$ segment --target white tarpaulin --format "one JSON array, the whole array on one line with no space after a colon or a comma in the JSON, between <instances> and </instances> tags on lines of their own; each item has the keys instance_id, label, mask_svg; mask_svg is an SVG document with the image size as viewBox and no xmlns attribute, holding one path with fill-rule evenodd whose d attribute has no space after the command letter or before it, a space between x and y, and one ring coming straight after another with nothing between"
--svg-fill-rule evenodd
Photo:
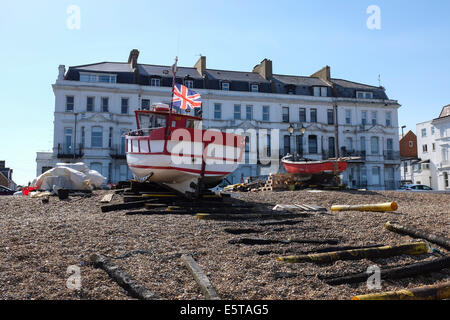
<instances>
[{"instance_id":1,"label":"white tarpaulin","mask_svg":"<svg viewBox=\"0 0 450 320\"><path fill-rule=\"evenodd\" d=\"M68 164L58 163L56 168L47 171L38 177L33 181L32 186L36 187L40 190L45 190L50 191L54 189L54 187L63 189L74 190L90 190L94 188L99 188L107 179L98 172L94 170L90 170L84 163Z\"/></svg>"}]
</instances>

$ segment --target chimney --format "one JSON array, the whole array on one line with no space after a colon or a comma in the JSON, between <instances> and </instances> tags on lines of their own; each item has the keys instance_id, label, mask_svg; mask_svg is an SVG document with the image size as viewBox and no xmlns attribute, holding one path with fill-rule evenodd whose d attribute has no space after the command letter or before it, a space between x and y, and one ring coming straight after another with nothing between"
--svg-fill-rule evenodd
<instances>
[{"instance_id":1,"label":"chimney","mask_svg":"<svg viewBox=\"0 0 450 320\"><path fill-rule=\"evenodd\" d=\"M65 65L59 65L58 70L58 76L57 80L64 80L65 74L66 68L65 70Z\"/></svg>"},{"instance_id":2,"label":"chimney","mask_svg":"<svg viewBox=\"0 0 450 320\"><path fill-rule=\"evenodd\" d=\"M5 161L3 160L1 161L0 162L0 169L4 169L5 167Z\"/></svg>"},{"instance_id":3,"label":"chimney","mask_svg":"<svg viewBox=\"0 0 450 320\"><path fill-rule=\"evenodd\" d=\"M134 69L137 67L137 63L139 55L139 51L136 49L134 49L130 51L130 56L129 54L128 62L133 70Z\"/></svg>"},{"instance_id":4,"label":"chimney","mask_svg":"<svg viewBox=\"0 0 450 320\"><path fill-rule=\"evenodd\" d=\"M205 75L206 67L206 56L200 56L199 60L195 63L194 68L196 68L199 74L203 76Z\"/></svg>"},{"instance_id":5,"label":"chimney","mask_svg":"<svg viewBox=\"0 0 450 320\"><path fill-rule=\"evenodd\" d=\"M311 75L311 77L317 77L326 82L329 82L331 78L331 74L330 67L328 66L326 66L323 68Z\"/></svg>"},{"instance_id":6,"label":"chimney","mask_svg":"<svg viewBox=\"0 0 450 320\"><path fill-rule=\"evenodd\" d=\"M257 65L253 68L253 72L260 74L264 79L269 80L273 77L272 61L268 59L264 59L261 63Z\"/></svg>"}]
</instances>

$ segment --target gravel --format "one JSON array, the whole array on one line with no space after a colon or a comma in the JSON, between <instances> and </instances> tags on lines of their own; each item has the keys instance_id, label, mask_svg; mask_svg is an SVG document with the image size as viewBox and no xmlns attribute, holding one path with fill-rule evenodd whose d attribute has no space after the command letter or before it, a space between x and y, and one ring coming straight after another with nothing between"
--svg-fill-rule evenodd
<instances>
[{"instance_id":1,"label":"gravel","mask_svg":"<svg viewBox=\"0 0 450 320\"><path fill-rule=\"evenodd\" d=\"M330 286L319 280L318 276L363 272L370 266L391 267L437 258L430 254L418 256L403 256L381 259L336 262L328 265L315 265L310 263L286 264L276 261L280 251L287 255L300 253L329 245L304 244L298 243L249 246L242 244L228 244L229 239L251 238L286 240L296 238L327 239L340 239L339 245L364 245L381 243L391 245L411 242L412 238L387 231L383 225L389 220L448 237L450 228L450 195L406 192L358 192L326 191L314 193L306 191L284 192L232 193L233 198L266 204L308 204L329 207L334 204L360 204L397 201L400 209L393 213L358 212L318 213L296 219L299 223L292 225L260 225L260 221L202 221L188 215L144 215L126 216L124 211L100 213L100 200L106 191L95 191L91 198L72 197L61 201L56 197L51 197L49 203L28 197L0 196L0 299L132 299L104 271L92 268L87 262L90 254L97 253L118 258L113 261L135 278L138 282L164 299L204 299L198 286L179 258L184 253L192 254L216 288L222 299L349 299L355 295L381 291L368 289L365 283L348 285ZM407 279L382 281L381 292L449 281L450 269L437 273ZM81 276L81 289L68 289L66 282L72 274L67 272L69 266L79 266ZM226 228L254 229L260 231L252 235L235 235L225 232ZM121 197L116 195L112 203L121 203ZM263 255L256 254L262 250L276 252ZM446 254L445 249L432 244Z\"/></svg>"}]
</instances>

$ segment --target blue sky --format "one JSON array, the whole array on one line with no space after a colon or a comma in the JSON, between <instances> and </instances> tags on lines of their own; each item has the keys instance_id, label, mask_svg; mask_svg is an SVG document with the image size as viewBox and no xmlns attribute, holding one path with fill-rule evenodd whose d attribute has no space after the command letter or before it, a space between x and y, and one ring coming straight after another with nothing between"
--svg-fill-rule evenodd
<instances>
[{"instance_id":1,"label":"blue sky","mask_svg":"<svg viewBox=\"0 0 450 320\"><path fill-rule=\"evenodd\" d=\"M249 70L266 57L273 61L274 73L309 75L326 65L331 65L332 76L378 86L378 74L390 98L398 100L402 107L399 111L399 124L415 131L415 124L438 116L442 106L449 104L450 44L450 1L379 1L375 0L315 1L284 0L272 1L259 0L123 1L80 1L17 1L3 1L0 5L0 62L2 73L0 80L0 100L2 120L0 124L0 160L4 159L14 171L14 180L21 185L34 178L36 169L35 160L37 151L49 151L52 147L54 98L51 85L56 80L58 64L78 65L103 61L125 61L131 49L136 48L141 52L139 60L144 63L171 65L175 55L179 55L181 66L192 66L201 54L206 55L208 68L240 70ZM381 30L369 30L365 24L369 16L365 11L370 4L381 8ZM66 24L69 15L66 10L72 4L80 7L81 26L80 30L70 30Z\"/></svg>"}]
</instances>

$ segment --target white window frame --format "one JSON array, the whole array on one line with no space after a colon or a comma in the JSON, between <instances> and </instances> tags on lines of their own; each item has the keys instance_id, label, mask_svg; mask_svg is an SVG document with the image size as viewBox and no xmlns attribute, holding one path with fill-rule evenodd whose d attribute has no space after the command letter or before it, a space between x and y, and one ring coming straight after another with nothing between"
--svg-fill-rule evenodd
<instances>
[{"instance_id":1,"label":"white window frame","mask_svg":"<svg viewBox=\"0 0 450 320\"><path fill-rule=\"evenodd\" d=\"M214 120L221 120L222 116L222 104L220 103L214 103ZM217 115L218 113L218 117Z\"/></svg>"},{"instance_id":2,"label":"white window frame","mask_svg":"<svg viewBox=\"0 0 450 320\"><path fill-rule=\"evenodd\" d=\"M352 114L351 109L345 109L345 124L350 125L351 125L352 121Z\"/></svg>"},{"instance_id":3,"label":"white window frame","mask_svg":"<svg viewBox=\"0 0 450 320\"><path fill-rule=\"evenodd\" d=\"M150 79L150 86L155 87L160 87L161 85L161 79L159 78L154 77Z\"/></svg>"},{"instance_id":4,"label":"white window frame","mask_svg":"<svg viewBox=\"0 0 450 320\"><path fill-rule=\"evenodd\" d=\"M80 72L80 82L85 82L104 83L117 83L117 75L113 74L93 73ZM101 76L102 77L109 77L109 81L100 81Z\"/></svg>"},{"instance_id":5,"label":"white window frame","mask_svg":"<svg viewBox=\"0 0 450 320\"><path fill-rule=\"evenodd\" d=\"M259 92L259 85L257 84L251 84L251 92Z\"/></svg>"},{"instance_id":6,"label":"white window frame","mask_svg":"<svg viewBox=\"0 0 450 320\"><path fill-rule=\"evenodd\" d=\"M221 82L221 90L224 91L230 91L230 83L228 82Z\"/></svg>"}]
</instances>

